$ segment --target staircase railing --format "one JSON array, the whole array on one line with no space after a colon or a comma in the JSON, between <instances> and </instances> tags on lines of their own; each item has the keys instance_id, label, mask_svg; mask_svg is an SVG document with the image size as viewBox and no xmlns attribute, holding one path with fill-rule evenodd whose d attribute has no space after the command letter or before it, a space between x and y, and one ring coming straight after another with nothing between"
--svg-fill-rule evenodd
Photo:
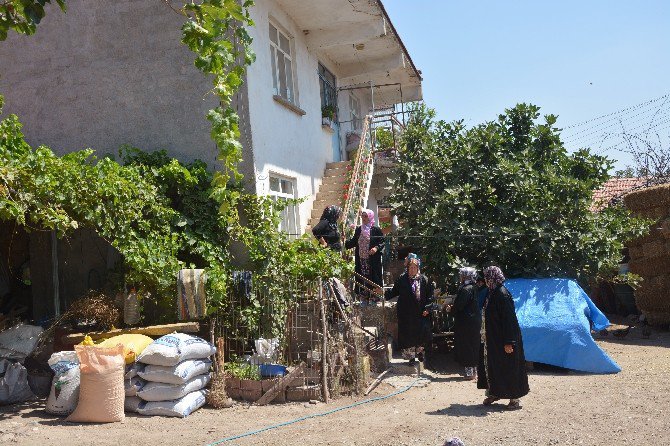
<instances>
[{"instance_id":1,"label":"staircase railing","mask_svg":"<svg viewBox=\"0 0 670 446\"><path fill-rule=\"evenodd\" d=\"M372 116L368 115L365 119L363 125L360 142L355 157L350 180L346 192L342 215L342 222L344 225L344 232L347 237L351 236L353 232L352 226L355 226L358 220L360 208L366 204L370 189L374 165L373 148L374 144L373 139L373 134L371 126L372 122Z\"/></svg>"}]
</instances>

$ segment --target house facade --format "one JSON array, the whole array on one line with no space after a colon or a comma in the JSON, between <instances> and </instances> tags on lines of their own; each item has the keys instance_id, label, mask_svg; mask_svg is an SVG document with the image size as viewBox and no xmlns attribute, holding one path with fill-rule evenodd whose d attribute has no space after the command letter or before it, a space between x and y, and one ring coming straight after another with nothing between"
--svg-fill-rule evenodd
<instances>
[{"instance_id":1,"label":"house facade","mask_svg":"<svg viewBox=\"0 0 670 446\"><path fill-rule=\"evenodd\" d=\"M180 41L183 18L159 0L120 0L92 8L85 0L70 0L65 15L52 7L34 36L11 35L0 47L0 90L5 96L5 112L18 114L23 123L27 141L34 146L45 144L60 154L89 147L101 154L115 153L122 144L129 144L144 150L166 149L170 155L187 162L199 158L215 169L217 150L209 135L206 111L217 105L208 80L193 67L193 55ZM421 100L421 77L379 0L257 0L250 12L255 24L250 30L257 59L248 69L246 79L233 104L239 115L244 159L241 168L248 190L281 198L307 198L298 207L287 209L282 226L288 233L301 234L308 227L327 164L347 160L360 139L366 114L393 109L399 103ZM334 120L323 119L324 110L335 110Z\"/></svg>"}]
</instances>

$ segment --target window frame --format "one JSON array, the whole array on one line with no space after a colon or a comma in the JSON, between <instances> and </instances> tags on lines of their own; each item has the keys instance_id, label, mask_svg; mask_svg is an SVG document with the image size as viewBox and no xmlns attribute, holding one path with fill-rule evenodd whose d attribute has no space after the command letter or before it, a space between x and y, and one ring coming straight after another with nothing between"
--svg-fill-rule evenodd
<instances>
[{"instance_id":1,"label":"window frame","mask_svg":"<svg viewBox=\"0 0 670 446\"><path fill-rule=\"evenodd\" d=\"M298 105L297 94L297 88L294 51L294 39L284 28L280 26L273 20L269 20L268 32L270 48L271 70L273 94L280 97L292 104ZM273 29L276 34L276 42L272 37ZM282 45L282 37L286 44ZM282 60L280 65L280 55ZM282 80L284 85L282 89Z\"/></svg>"},{"instance_id":2,"label":"window frame","mask_svg":"<svg viewBox=\"0 0 670 446\"><path fill-rule=\"evenodd\" d=\"M321 104L321 109L329 105L333 106L337 112L337 78L325 65L318 61L318 65L317 69L319 81ZM328 79L328 75L332 77L332 81ZM330 102L327 98L331 97ZM330 92L330 95L326 94Z\"/></svg>"},{"instance_id":3,"label":"window frame","mask_svg":"<svg viewBox=\"0 0 670 446\"><path fill-rule=\"evenodd\" d=\"M272 172L268 174L268 195L274 200L272 201L295 199L297 198L297 179ZM300 232L299 205L296 203L287 205L282 211L282 220L279 225L278 230L286 232L291 239L295 239L299 237ZM293 192L284 192L284 183L289 183ZM273 180L276 180L280 190L273 189Z\"/></svg>"},{"instance_id":4,"label":"window frame","mask_svg":"<svg viewBox=\"0 0 670 446\"><path fill-rule=\"evenodd\" d=\"M361 117L360 99L353 94L351 92L349 95L349 100L350 118L352 125L353 130L361 130L363 121Z\"/></svg>"}]
</instances>

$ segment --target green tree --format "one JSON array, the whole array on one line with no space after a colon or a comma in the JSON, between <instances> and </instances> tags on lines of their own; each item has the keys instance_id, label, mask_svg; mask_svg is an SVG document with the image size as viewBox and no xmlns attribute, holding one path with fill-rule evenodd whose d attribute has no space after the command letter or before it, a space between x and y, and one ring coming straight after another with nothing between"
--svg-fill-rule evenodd
<instances>
[{"instance_id":1,"label":"green tree","mask_svg":"<svg viewBox=\"0 0 670 446\"><path fill-rule=\"evenodd\" d=\"M620 261L623 242L643 233L648 222L634 218L623 207L610 207L597 214L591 212L592 192L607 180L612 161L583 149L569 155L561 142L556 116L548 115L539 123L539 106L520 104L501 115L497 120L466 129L461 121L449 123L434 120L434 111L422 106L415 109L403 139L403 147L396 170L395 190L390 199L393 209L403 223L401 234L424 255L429 272L446 279L462 265L484 266L493 263L500 265L509 276L560 276L585 279L609 272Z\"/></svg>"},{"instance_id":2,"label":"green tree","mask_svg":"<svg viewBox=\"0 0 670 446\"><path fill-rule=\"evenodd\" d=\"M5 40L10 30L23 34L30 35L35 33L36 27L45 16L45 6L52 0L0 0L0 41ZM66 10L65 0L55 0L62 11Z\"/></svg>"}]
</instances>

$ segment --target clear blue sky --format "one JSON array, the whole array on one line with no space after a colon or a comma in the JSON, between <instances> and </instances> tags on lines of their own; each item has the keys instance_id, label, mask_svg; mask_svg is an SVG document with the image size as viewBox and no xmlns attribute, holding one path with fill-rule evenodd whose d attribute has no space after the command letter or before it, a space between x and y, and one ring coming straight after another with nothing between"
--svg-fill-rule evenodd
<instances>
[{"instance_id":1,"label":"clear blue sky","mask_svg":"<svg viewBox=\"0 0 670 446\"><path fill-rule=\"evenodd\" d=\"M437 110L439 118L448 120L463 119L470 125L494 119L501 112L519 102L529 102L540 106L543 113L559 114L559 126L564 127L638 104L670 93L670 0L584 0L578 1L504 0L384 0L384 5L418 69L422 70L424 101ZM631 112L620 119L631 128L650 119L653 113L636 116ZM602 138L595 127L581 135L595 134L580 141L595 148ZM609 150L606 155L619 160L617 167L630 163L630 157L616 150ZM566 136L590 127L586 125L566 132ZM660 112L670 116L670 100ZM660 125L656 130L668 135L670 130ZM615 128L610 127L606 134L614 133Z\"/></svg>"}]
</instances>

